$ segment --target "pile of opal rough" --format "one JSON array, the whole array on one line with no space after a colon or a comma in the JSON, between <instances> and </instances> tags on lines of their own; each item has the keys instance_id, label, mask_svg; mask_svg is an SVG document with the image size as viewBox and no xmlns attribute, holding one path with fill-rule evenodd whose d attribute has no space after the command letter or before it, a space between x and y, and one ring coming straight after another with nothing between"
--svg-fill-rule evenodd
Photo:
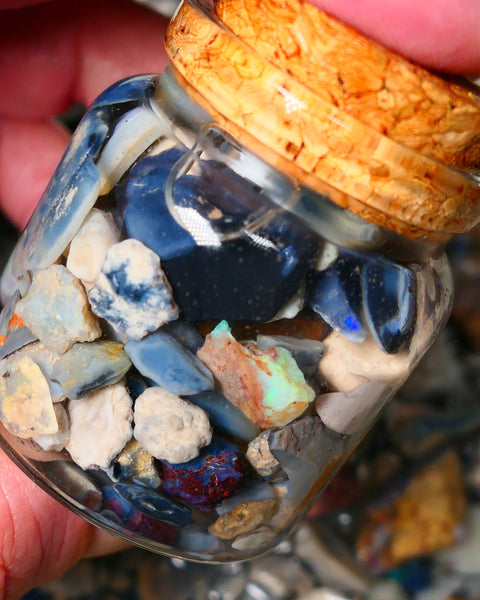
<instances>
[{"instance_id":1,"label":"pile of opal rough","mask_svg":"<svg viewBox=\"0 0 480 600\"><path fill-rule=\"evenodd\" d=\"M242 557L276 539L350 450L391 393L391 382L408 371L410 346L417 329L417 272L377 256L344 249L326 242L286 212L270 209L270 199L247 177L208 155L179 170L178 165L192 154L177 140L168 137L154 113L134 103L154 83L140 76L108 90L86 116L64 160L12 256L0 284L4 307L0 317L0 419L7 439L21 441L15 447L47 485L52 479L67 501L83 505L96 524L104 524L140 543L173 545L182 556ZM133 122L152 129L153 139L121 142ZM268 215L253 228L240 226L266 207ZM124 158L134 146L136 157ZM117 112L105 110L116 102Z\"/></svg>"}]
</instances>

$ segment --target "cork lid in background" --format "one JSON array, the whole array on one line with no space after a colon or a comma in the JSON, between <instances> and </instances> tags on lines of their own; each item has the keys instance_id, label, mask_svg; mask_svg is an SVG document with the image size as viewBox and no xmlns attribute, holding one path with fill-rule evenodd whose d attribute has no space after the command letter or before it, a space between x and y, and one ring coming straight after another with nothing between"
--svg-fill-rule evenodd
<instances>
[{"instance_id":1,"label":"cork lid in background","mask_svg":"<svg viewBox=\"0 0 480 600\"><path fill-rule=\"evenodd\" d=\"M423 239L437 239L472 229L480 220L480 193L475 173L480 171L480 96L476 88L449 82L379 46L303 0L219 0L214 4L190 0L183 4L172 21L167 36L167 48L174 66L192 89L196 100L230 133L269 161L286 170L307 186L329 196L331 200L370 221L408 236Z\"/></svg>"}]
</instances>

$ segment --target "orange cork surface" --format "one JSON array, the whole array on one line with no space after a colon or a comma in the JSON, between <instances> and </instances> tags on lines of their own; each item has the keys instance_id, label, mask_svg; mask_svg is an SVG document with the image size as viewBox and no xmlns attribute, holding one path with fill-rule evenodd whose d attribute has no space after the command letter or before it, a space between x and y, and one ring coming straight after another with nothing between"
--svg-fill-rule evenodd
<instances>
[{"instance_id":1,"label":"orange cork surface","mask_svg":"<svg viewBox=\"0 0 480 600\"><path fill-rule=\"evenodd\" d=\"M479 190L477 181L458 167L475 169L479 161L480 104L477 92L447 82L381 48L307 3L291 0L283 2L247 0L240 1L222 0L216 4L217 17L213 5L192 0L183 4L171 23L167 37L167 49L178 73L188 82L194 97L219 123L224 129L273 164L283 167L303 184L330 197L332 201L370 221L410 237L436 239L471 230L480 220Z\"/></svg>"}]
</instances>

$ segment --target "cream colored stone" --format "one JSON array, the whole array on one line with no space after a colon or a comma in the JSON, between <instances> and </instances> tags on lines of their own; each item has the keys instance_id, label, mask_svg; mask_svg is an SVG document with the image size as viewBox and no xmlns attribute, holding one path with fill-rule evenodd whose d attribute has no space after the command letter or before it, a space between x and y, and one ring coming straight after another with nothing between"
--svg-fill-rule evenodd
<instances>
[{"instance_id":1,"label":"cream colored stone","mask_svg":"<svg viewBox=\"0 0 480 600\"><path fill-rule=\"evenodd\" d=\"M186 462L198 456L200 449L210 443L212 435L212 431L207 414L204 410L188 402L160 387L151 387L144 391L137 399L135 403L135 422L134 437L142 444L145 449L158 459L165 460L173 464Z\"/></svg>"},{"instance_id":2,"label":"cream colored stone","mask_svg":"<svg viewBox=\"0 0 480 600\"><path fill-rule=\"evenodd\" d=\"M123 383L117 383L101 389L79 400L69 400L68 411L70 419L70 438L66 448L75 462L84 469L99 467L105 469L109 466L114 457L121 451L132 436L132 401Z\"/></svg>"},{"instance_id":3,"label":"cream colored stone","mask_svg":"<svg viewBox=\"0 0 480 600\"><path fill-rule=\"evenodd\" d=\"M67 413L62 404L58 403L54 405L54 409L58 425L58 429L56 433L50 434L45 434L33 435L32 438L44 451L60 451L64 449L69 439L69 422Z\"/></svg>"},{"instance_id":4,"label":"cream colored stone","mask_svg":"<svg viewBox=\"0 0 480 600\"><path fill-rule=\"evenodd\" d=\"M53 434L57 432L58 425L51 397L48 383L39 366L28 356L21 356L12 360L2 361L2 370L0 378L0 419L9 432L22 438L30 438L34 434Z\"/></svg>"},{"instance_id":5,"label":"cream colored stone","mask_svg":"<svg viewBox=\"0 0 480 600\"><path fill-rule=\"evenodd\" d=\"M87 288L92 286L98 277L104 262L106 254L109 248L120 240L120 233L112 215L94 208L90 212L77 233L71 241L66 266L74 275L85 283Z\"/></svg>"},{"instance_id":6,"label":"cream colored stone","mask_svg":"<svg viewBox=\"0 0 480 600\"><path fill-rule=\"evenodd\" d=\"M387 354L369 337L362 343L351 342L345 336L340 333L334 331L324 340L325 350L319 366L320 374L329 388L335 391L348 391L364 383L372 381L387 383L394 383L398 385L408 376L412 358L405 354Z\"/></svg>"}]
</instances>

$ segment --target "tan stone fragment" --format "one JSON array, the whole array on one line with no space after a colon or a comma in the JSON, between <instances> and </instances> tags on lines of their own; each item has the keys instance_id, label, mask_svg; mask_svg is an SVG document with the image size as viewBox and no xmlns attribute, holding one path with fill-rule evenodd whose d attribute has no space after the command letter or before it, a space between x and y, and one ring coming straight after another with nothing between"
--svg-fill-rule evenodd
<instances>
[{"instance_id":1,"label":"tan stone fragment","mask_svg":"<svg viewBox=\"0 0 480 600\"><path fill-rule=\"evenodd\" d=\"M379 550L375 545L376 532L381 531L383 536L388 535L385 545L375 560L384 568L390 568L406 560L425 555L430 555L455 543L458 527L466 512L466 502L461 463L455 451L449 450L433 463L423 468L416 473L400 497L390 505L372 509L368 515L357 540L357 550L361 559L367 560L370 552L377 554Z\"/></svg>"},{"instance_id":2,"label":"tan stone fragment","mask_svg":"<svg viewBox=\"0 0 480 600\"><path fill-rule=\"evenodd\" d=\"M37 434L53 434L57 432L58 425L51 397L48 383L39 366L28 356L21 356L10 361L2 361L2 372L0 378L0 420L9 432L22 438L29 438Z\"/></svg>"},{"instance_id":3,"label":"tan stone fragment","mask_svg":"<svg viewBox=\"0 0 480 600\"><path fill-rule=\"evenodd\" d=\"M240 535L250 532L270 518L276 507L276 501L272 499L268 499L259 501L245 502L238 505L228 512L220 516L209 528L209 532L213 535L222 539L232 539Z\"/></svg>"}]
</instances>

